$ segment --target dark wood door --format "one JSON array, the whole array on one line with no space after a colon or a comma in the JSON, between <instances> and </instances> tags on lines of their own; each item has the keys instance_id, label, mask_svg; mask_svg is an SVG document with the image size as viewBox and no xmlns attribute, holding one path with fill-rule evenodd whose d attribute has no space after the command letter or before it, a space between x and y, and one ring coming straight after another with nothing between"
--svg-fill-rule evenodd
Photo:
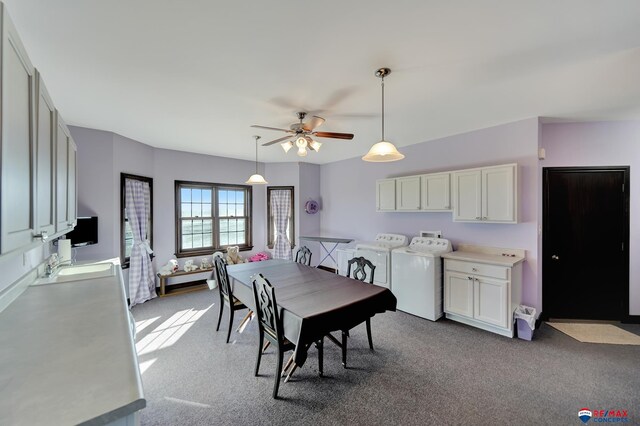
<instances>
[{"instance_id":1,"label":"dark wood door","mask_svg":"<svg viewBox=\"0 0 640 426\"><path fill-rule=\"evenodd\" d=\"M608 167L604 168L543 168L543 311L546 318L594 319L603 320L622 320L628 315L629 268L628 264L629 184L629 167Z\"/></svg>"}]
</instances>

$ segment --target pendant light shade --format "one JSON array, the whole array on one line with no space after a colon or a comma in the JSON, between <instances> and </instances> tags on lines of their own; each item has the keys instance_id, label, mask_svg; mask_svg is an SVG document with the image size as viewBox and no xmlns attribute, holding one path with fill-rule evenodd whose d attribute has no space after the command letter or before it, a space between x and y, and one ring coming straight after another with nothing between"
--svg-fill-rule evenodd
<instances>
[{"instance_id":1,"label":"pendant light shade","mask_svg":"<svg viewBox=\"0 0 640 426\"><path fill-rule=\"evenodd\" d=\"M244 183L249 184L265 184L269 183L264 179L264 177L258 173L258 140L262 137L258 136L254 136L255 140L256 151L255 170L255 174L251 175L247 181Z\"/></svg>"},{"instance_id":2,"label":"pendant light shade","mask_svg":"<svg viewBox=\"0 0 640 426\"><path fill-rule=\"evenodd\" d=\"M375 75L381 79L382 95L382 136L381 141L373 145L365 156L361 159L368 162L388 162L401 160L406 157L399 152L395 146L390 142L386 141L384 135L384 78L392 72L389 68L381 68L376 71Z\"/></svg>"},{"instance_id":3,"label":"pendant light shade","mask_svg":"<svg viewBox=\"0 0 640 426\"><path fill-rule=\"evenodd\" d=\"M399 152L395 146L391 143L383 140L373 145L365 156L361 157L364 161L373 162L388 162L400 160L406 157Z\"/></svg>"}]
</instances>

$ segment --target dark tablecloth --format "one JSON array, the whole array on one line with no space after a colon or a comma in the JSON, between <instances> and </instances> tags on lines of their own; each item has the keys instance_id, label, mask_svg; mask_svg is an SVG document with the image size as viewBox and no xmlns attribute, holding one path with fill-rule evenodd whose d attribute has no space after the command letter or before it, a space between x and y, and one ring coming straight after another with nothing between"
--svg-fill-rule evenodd
<instances>
[{"instance_id":1,"label":"dark tablecloth","mask_svg":"<svg viewBox=\"0 0 640 426\"><path fill-rule=\"evenodd\" d=\"M288 261L278 260L262 261L228 266L228 273L233 283L234 296L255 311L255 303L252 290L252 276L261 272L275 288L277 302L281 310L285 337L296 345L294 360L298 366L302 366L306 360L308 347L331 331L347 330L361 323L378 313L396 309L396 299L389 289L347 278L327 271Z\"/></svg>"}]
</instances>

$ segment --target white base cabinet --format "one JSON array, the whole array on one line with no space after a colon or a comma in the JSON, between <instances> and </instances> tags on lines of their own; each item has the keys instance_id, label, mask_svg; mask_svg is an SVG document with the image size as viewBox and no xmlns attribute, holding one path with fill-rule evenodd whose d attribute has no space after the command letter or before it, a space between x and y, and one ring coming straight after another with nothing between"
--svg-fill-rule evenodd
<instances>
[{"instance_id":1,"label":"white base cabinet","mask_svg":"<svg viewBox=\"0 0 640 426\"><path fill-rule=\"evenodd\" d=\"M496 255L453 252L443 256L445 268L444 299L445 304L444 309L447 318L512 338L514 333L513 318L513 313L515 309L521 302L522 268L523 257L507 257Z\"/></svg>"}]
</instances>

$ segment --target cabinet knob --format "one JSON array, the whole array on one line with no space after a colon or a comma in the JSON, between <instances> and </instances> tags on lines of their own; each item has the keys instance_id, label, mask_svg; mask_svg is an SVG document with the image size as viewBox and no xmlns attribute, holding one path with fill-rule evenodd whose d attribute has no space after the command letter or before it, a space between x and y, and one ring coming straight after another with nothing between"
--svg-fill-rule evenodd
<instances>
[{"instance_id":1,"label":"cabinet knob","mask_svg":"<svg viewBox=\"0 0 640 426\"><path fill-rule=\"evenodd\" d=\"M473 280L473 277L469 276L468 277L467 276L468 280Z\"/></svg>"},{"instance_id":2,"label":"cabinet knob","mask_svg":"<svg viewBox=\"0 0 640 426\"><path fill-rule=\"evenodd\" d=\"M475 217L476 220L481 220L481 217Z\"/></svg>"},{"instance_id":3,"label":"cabinet knob","mask_svg":"<svg viewBox=\"0 0 640 426\"><path fill-rule=\"evenodd\" d=\"M477 272L479 270L476 268L472 268L473 273L474 272Z\"/></svg>"}]
</instances>

